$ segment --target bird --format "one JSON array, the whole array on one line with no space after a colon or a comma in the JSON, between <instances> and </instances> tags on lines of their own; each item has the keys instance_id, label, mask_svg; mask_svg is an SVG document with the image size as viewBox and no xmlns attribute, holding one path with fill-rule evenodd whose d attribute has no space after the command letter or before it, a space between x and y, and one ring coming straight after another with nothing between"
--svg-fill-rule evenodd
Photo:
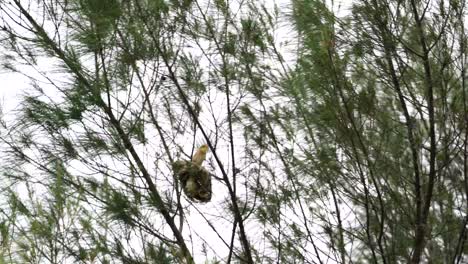
<instances>
[{"instance_id":1,"label":"bird","mask_svg":"<svg viewBox=\"0 0 468 264\"><path fill-rule=\"evenodd\" d=\"M196 152L192 158L192 162L199 166L201 166L206 157L207 151L208 153L209 148L207 144L203 144L198 148Z\"/></svg>"}]
</instances>

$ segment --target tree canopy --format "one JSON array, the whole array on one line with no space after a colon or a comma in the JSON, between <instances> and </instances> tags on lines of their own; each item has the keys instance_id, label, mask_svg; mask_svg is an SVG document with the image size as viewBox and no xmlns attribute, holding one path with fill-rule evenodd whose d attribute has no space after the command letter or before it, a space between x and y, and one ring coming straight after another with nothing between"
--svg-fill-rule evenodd
<instances>
[{"instance_id":1,"label":"tree canopy","mask_svg":"<svg viewBox=\"0 0 468 264\"><path fill-rule=\"evenodd\" d=\"M0 135L1 148L0 263L466 263L468 259L468 133L466 0L357 0L350 3L314 0L269 1L249 0L66 0L0 0L0 39L1 73L28 80L15 109L2 112ZM203 153L194 154L203 144Z\"/></svg>"}]
</instances>

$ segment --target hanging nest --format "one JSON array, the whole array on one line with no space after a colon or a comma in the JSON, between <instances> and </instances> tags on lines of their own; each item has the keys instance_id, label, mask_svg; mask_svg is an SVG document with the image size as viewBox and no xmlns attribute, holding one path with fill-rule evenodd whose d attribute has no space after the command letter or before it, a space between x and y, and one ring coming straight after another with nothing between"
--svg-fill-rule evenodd
<instances>
[{"instance_id":1,"label":"hanging nest","mask_svg":"<svg viewBox=\"0 0 468 264\"><path fill-rule=\"evenodd\" d=\"M211 182L211 178L209 172L205 168L194 163L190 161L177 161L173 163L173 170L182 186L184 192L187 197L191 200L197 202L207 202L211 200L212 191Z\"/></svg>"}]
</instances>

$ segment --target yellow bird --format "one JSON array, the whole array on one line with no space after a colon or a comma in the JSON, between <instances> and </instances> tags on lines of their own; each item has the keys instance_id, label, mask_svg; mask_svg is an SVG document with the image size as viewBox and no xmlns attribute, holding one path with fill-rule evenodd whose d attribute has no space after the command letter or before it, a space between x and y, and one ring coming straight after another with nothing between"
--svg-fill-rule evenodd
<instances>
[{"instance_id":1,"label":"yellow bird","mask_svg":"<svg viewBox=\"0 0 468 264\"><path fill-rule=\"evenodd\" d=\"M192 158L192 162L198 165L199 167L202 164L206 157L207 151L208 153L209 148L207 144L203 144L205 145L200 146Z\"/></svg>"}]
</instances>

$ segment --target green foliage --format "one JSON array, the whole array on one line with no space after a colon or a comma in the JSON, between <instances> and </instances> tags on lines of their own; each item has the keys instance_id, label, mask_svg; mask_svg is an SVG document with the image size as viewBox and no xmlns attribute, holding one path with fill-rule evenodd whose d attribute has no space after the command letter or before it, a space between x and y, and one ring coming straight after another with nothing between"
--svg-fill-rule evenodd
<instances>
[{"instance_id":1,"label":"green foliage","mask_svg":"<svg viewBox=\"0 0 468 264\"><path fill-rule=\"evenodd\" d=\"M116 22L121 15L122 11L118 0L105 0L101 1L83 0L76 0L72 2L77 6L75 10L79 10L79 14L88 22L81 26L82 30L79 35L76 35L81 43L91 51L97 51L101 49L104 42L111 34Z\"/></svg>"},{"instance_id":2,"label":"green foliage","mask_svg":"<svg viewBox=\"0 0 468 264\"><path fill-rule=\"evenodd\" d=\"M29 210L23 202L18 198L16 194L12 192L9 196L9 203L12 208L12 211L16 211L21 214L28 216L30 215L30 211Z\"/></svg>"},{"instance_id":3,"label":"green foliage","mask_svg":"<svg viewBox=\"0 0 468 264\"><path fill-rule=\"evenodd\" d=\"M110 215L113 220L122 221L124 224L132 226L134 225L134 218L138 218L139 211L136 205L129 200L127 196L120 192L116 190L110 190L108 195L109 195L106 208L106 213Z\"/></svg>"},{"instance_id":4,"label":"green foliage","mask_svg":"<svg viewBox=\"0 0 468 264\"><path fill-rule=\"evenodd\" d=\"M193 91L195 95L201 95L207 91L202 78L204 73L200 67L200 60L196 58L191 55L187 56L180 57L181 76L180 76L187 86Z\"/></svg>"},{"instance_id":5,"label":"green foliage","mask_svg":"<svg viewBox=\"0 0 468 264\"><path fill-rule=\"evenodd\" d=\"M240 23L241 23L241 26L244 40L250 42L255 46L259 48L262 52L265 51L266 47L266 43L264 43L264 38L262 35L262 31L259 25L256 21L249 18L245 19L242 19ZM255 56L252 53L251 56Z\"/></svg>"},{"instance_id":6,"label":"green foliage","mask_svg":"<svg viewBox=\"0 0 468 264\"><path fill-rule=\"evenodd\" d=\"M3 153L1 186L5 203L0 205L0 262L37 263L45 262L154 263L190 262L202 251L207 263L227 262L246 263L401 263L406 262L463 263L468 253L466 238L466 93L466 42L464 1L430 1L427 7L421 1L356 1L339 13L340 7L316 0L295 0L282 6L254 1L198 1L188 0L106 1L76 0L57 3L32 1L23 7L22 1L2 2L0 36L5 70L24 73L33 84L21 101L21 107L0 131ZM203 168L189 161L195 146L207 142L212 148Z\"/></svg>"},{"instance_id":7,"label":"green foliage","mask_svg":"<svg viewBox=\"0 0 468 264\"><path fill-rule=\"evenodd\" d=\"M31 122L40 125L44 125L53 130L57 130L63 128L67 128L69 125L67 121L67 115L65 111L58 107L50 105L32 96L25 97L25 105L24 109L25 113L25 117Z\"/></svg>"},{"instance_id":8,"label":"green foliage","mask_svg":"<svg viewBox=\"0 0 468 264\"><path fill-rule=\"evenodd\" d=\"M146 248L149 262L150 261L156 263L167 264L174 263L175 260L168 251L162 244L155 246L157 245L150 245L150 244L146 246Z\"/></svg>"},{"instance_id":9,"label":"green foliage","mask_svg":"<svg viewBox=\"0 0 468 264\"><path fill-rule=\"evenodd\" d=\"M9 226L7 222L8 221L3 221L1 222L0 223L0 230L1 242L0 246L3 248L6 248L9 242L10 237L9 230Z\"/></svg>"}]
</instances>

